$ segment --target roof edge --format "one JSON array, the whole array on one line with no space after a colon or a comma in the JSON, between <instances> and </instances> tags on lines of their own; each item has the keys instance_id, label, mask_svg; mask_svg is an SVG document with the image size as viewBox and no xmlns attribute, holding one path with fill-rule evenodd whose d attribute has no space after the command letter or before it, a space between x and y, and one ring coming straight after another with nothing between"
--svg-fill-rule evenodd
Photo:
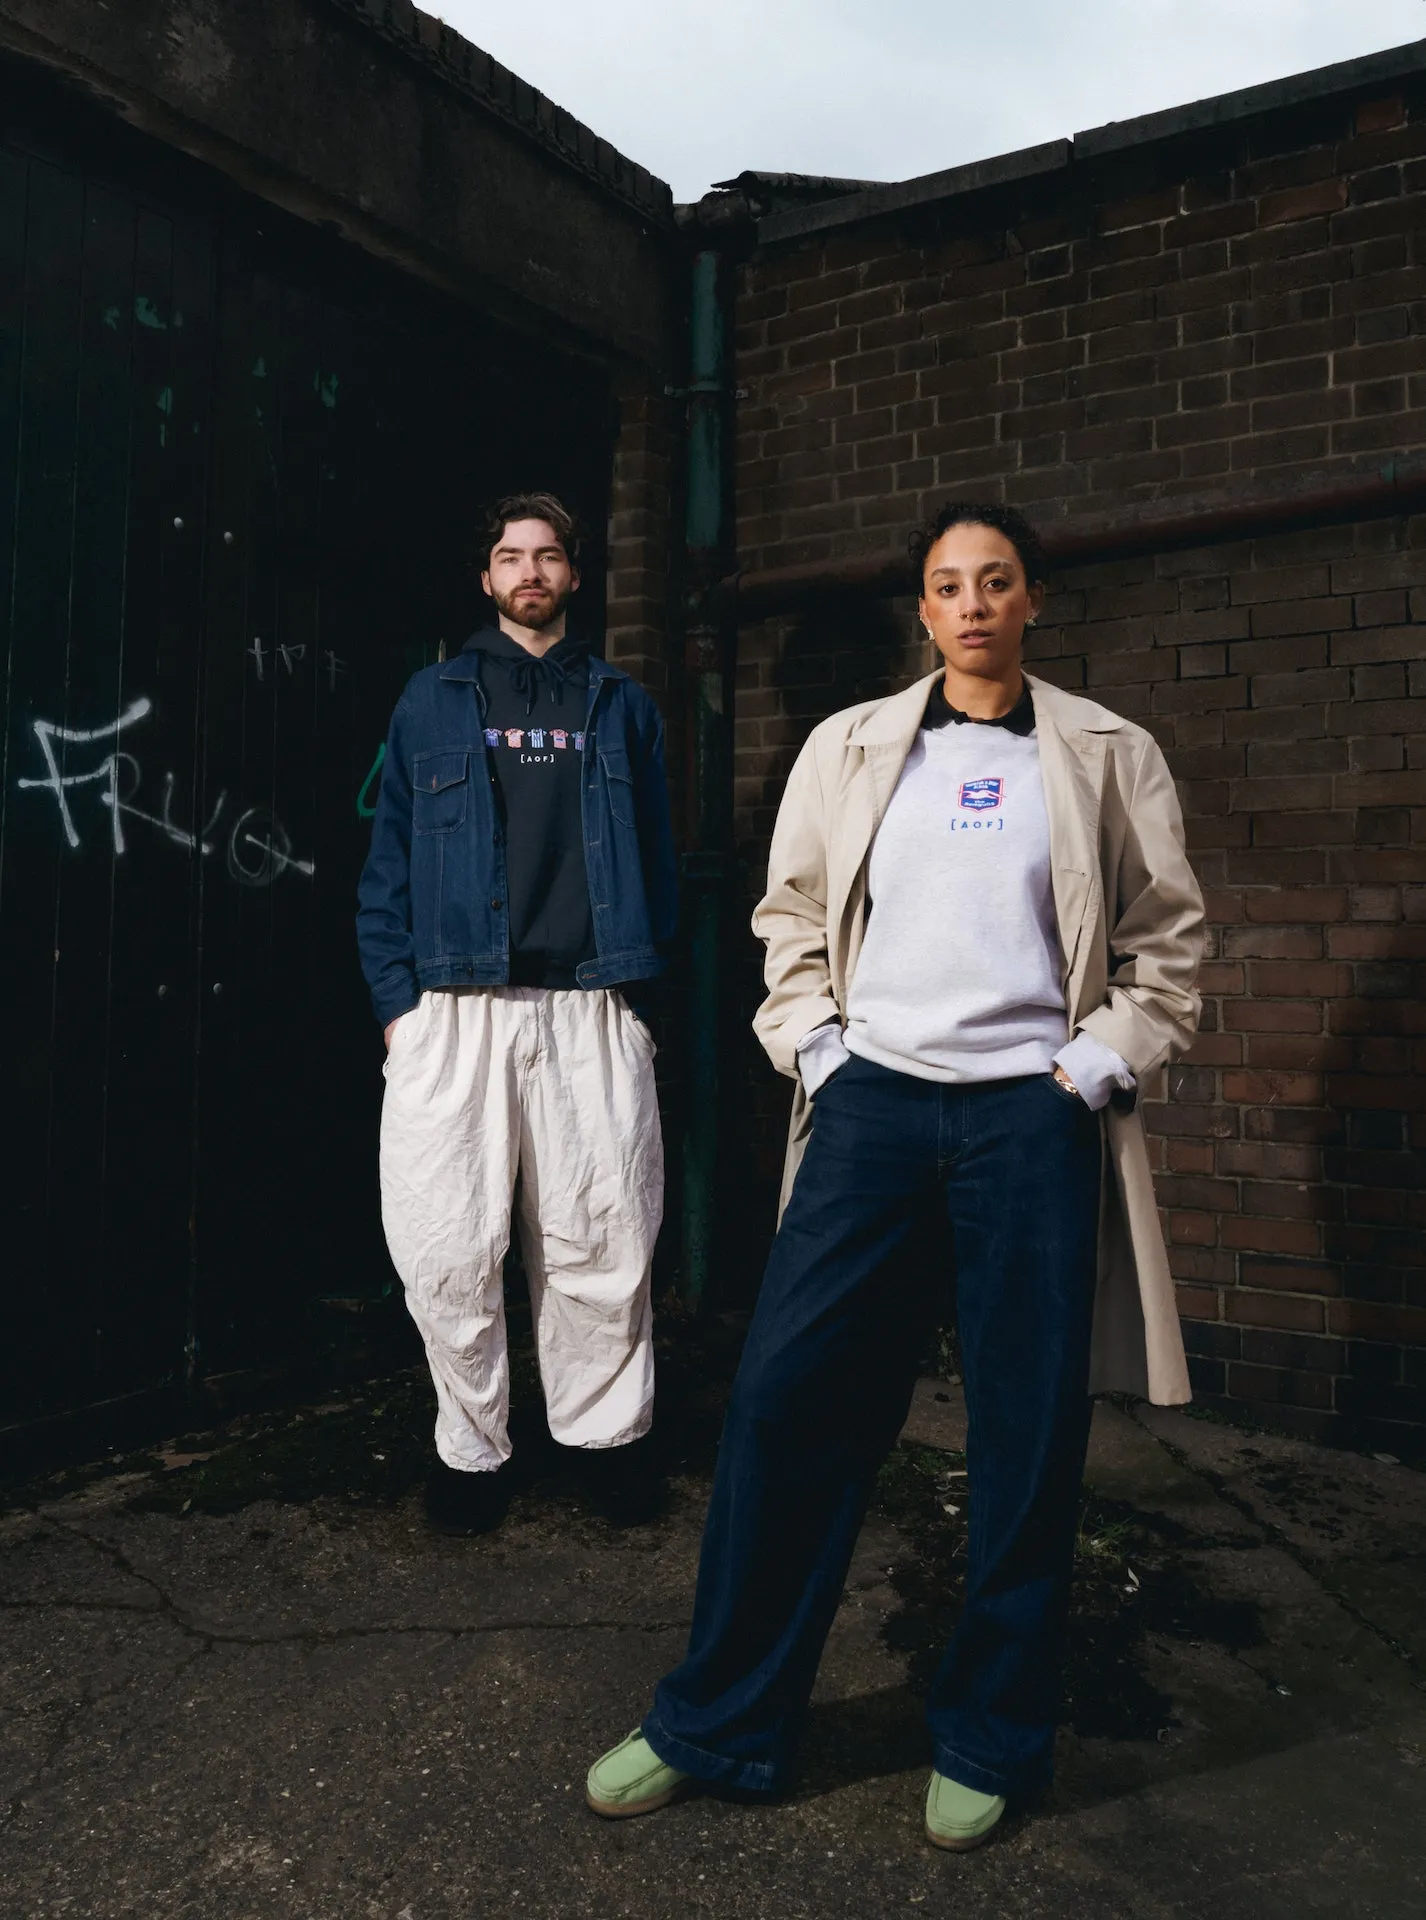
<instances>
[{"instance_id":1,"label":"roof edge","mask_svg":"<svg viewBox=\"0 0 1426 1920\"><path fill-rule=\"evenodd\" d=\"M758 244L777 244L1069 167L1073 163L1276 111L1426 71L1426 38L1394 48L1119 122L1110 123L1060 139L863 192L767 216L757 226Z\"/></svg>"},{"instance_id":2,"label":"roof edge","mask_svg":"<svg viewBox=\"0 0 1426 1920\"><path fill-rule=\"evenodd\" d=\"M649 220L673 228L672 187L625 156L558 105L435 16L421 11L409 0L326 0L326 4L409 58L414 59L486 111Z\"/></svg>"},{"instance_id":3,"label":"roof edge","mask_svg":"<svg viewBox=\"0 0 1426 1920\"><path fill-rule=\"evenodd\" d=\"M757 225L758 244L773 243L828 228L838 227L1039 174L1057 171L1071 162L1071 143L1064 138L856 194L766 216Z\"/></svg>"}]
</instances>

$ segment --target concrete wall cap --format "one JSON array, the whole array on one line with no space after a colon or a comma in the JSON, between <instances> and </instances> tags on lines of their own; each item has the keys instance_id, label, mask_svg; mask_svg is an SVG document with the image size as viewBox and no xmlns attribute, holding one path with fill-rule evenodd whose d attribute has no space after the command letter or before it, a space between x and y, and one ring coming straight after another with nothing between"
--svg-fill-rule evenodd
<instances>
[{"instance_id":1,"label":"concrete wall cap","mask_svg":"<svg viewBox=\"0 0 1426 1920\"><path fill-rule=\"evenodd\" d=\"M1399 81L1426 71L1426 39L1391 49L1181 106L1076 133L1071 139L1056 140L897 183L766 216L757 225L758 244L775 245L1058 170L1111 153L1301 105Z\"/></svg>"},{"instance_id":2,"label":"concrete wall cap","mask_svg":"<svg viewBox=\"0 0 1426 1920\"><path fill-rule=\"evenodd\" d=\"M413 7L410 0L326 0L326 3L406 56L421 62L496 117L559 156L561 160L657 224L672 227L673 204L670 186L622 155L574 117L445 24Z\"/></svg>"}]
</instances>

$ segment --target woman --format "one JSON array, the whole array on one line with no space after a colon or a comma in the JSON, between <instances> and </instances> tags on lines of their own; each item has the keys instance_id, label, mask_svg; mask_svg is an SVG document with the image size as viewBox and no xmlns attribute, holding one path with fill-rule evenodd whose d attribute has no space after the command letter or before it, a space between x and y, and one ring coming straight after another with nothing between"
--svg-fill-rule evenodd
<instances>
[{"instance_id":1,"label":"woman","mask_svg":"<svg viewBox=\"0 0 1426 1920\"><path fill-rule=\"evenodd\" d=\"M924 1328L906 1245L932 1200L954 1271L969 1430L969 1558L965 1607L927 1703L935 1763L926 1800L926 1837L953 1850L980 1844L1006 1806L1049 1782L1079 1494L1094 1390L1124 1389L1163 1404L1187 1400L1189 1386L1135 1091L1195 1034L1203 903L1185 856L1180 812L1163 755L1143 728L1021 671L1022 640L1044 601L1043 553L1030 525L1006 508L953 503L911 538L921 618L943 664L899 695L838 713L815 730L797 760L781 807L755 929L767 944L767 996L754 1025L775 1066L797 1079L783 1214L730 1403L703 1545L690 1650L659 1688L645 1725L590 1770L588 1802L611 1817L652 1811L694 1781L765 1793L781 1787L877 1469L905 1420Z\"/></svg>"}]
</instances>

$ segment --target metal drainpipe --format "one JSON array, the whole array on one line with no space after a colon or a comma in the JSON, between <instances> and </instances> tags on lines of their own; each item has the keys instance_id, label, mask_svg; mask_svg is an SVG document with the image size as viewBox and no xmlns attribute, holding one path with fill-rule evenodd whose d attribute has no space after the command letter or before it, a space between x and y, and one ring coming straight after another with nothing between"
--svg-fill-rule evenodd
<instances>
[{"instance_id":1,"label":"metal drainpipe","mask_svg":"<svg viewBox=\"0 0 1426 1920\"><path fill-rule=\"evenodd\" d=\"M728 556L726 445L729 401L722 255L704 247L692 257L686 484L686 670L688 701L688 848L683 863L689 942L688 1078L685 1099L682 1292L689 1309L705 1312L715 1300L715 1233L724 1088L719 1066L729 957L725 932L732 863L732 615L717 590Z\"/></svg>"}]
</instances>

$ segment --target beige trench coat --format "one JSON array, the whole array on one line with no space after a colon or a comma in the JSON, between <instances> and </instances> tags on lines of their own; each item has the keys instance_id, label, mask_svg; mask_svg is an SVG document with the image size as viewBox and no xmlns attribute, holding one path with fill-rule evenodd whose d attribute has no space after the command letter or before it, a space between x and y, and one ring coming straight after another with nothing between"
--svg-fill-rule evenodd
<instances>
[{"instance_id":1,"label":"beige trench coat","mask_svg":"<svg viewBox=\"0 0 1426 1920\"><path fill-rule=\"evenodd\" d=\"M1087 1029L1124 1059L1144 1089L1162 1066L1192 1044L1201 1005L1193 986L1203 951L1204 903L1186 857L1180 809L1165 759L1148 732L1092 702L1026 675L1032 694L1050 831L1053 890L1071 1032ZM811 1110L798 1077L796 1045L814 1026L844 1016L866 924L866 858L923 717L934 673L898 694L837 713L815 729L797 759L782 802L771 846L767 892L753 915L753 931L766 942L767 997L753 1022L775 1068L797 1080L782 1195L784 1207L811 1128ZM1090 1389L1131 1392L1161 1405L1185 1402L1190 1393L1172 1282L1159 1222L1141 1114L1110 1106L1102 1116L1106 1149Z\"/></svg>"}]
</instances>

